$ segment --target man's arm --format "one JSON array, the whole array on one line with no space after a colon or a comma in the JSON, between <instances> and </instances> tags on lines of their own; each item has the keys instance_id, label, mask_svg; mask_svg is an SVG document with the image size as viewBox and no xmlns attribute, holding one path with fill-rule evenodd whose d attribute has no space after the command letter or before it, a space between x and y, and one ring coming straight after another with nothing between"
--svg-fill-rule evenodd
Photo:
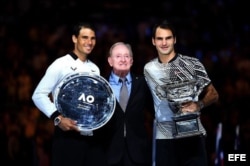
<instances>
[{"instance_id":1,"label":"man's arm","mask_svg":"<svg viewBox=\"0 0 250 166\"><path fill-rule=\"evenodd\" d=\"M182 105L182 112L194 112L199 111L203 108L212 104L213 103L217 102L219 98L219 95L217 91L214 87L212 83L210 83L203 91L201 95L202 96L200 100L196 102L194 101L188 102Z\"/></svg>"},{"instance_id":2,"label":"man's arm","mask_svg":"<svg viewBox=\"0 0 250 166\"><path fill-rule=\"evenodd\" d=\"M210 84L206 87L202 93L204 94L202 98L203 99L198 100L201 101L203 103L203 107L205 107L211 105L213 103L217 102L219 98L219 95L217 91L214 87L212 83ZM200 109L202 109L201 107Z\"/></svg>"}]
</instances>

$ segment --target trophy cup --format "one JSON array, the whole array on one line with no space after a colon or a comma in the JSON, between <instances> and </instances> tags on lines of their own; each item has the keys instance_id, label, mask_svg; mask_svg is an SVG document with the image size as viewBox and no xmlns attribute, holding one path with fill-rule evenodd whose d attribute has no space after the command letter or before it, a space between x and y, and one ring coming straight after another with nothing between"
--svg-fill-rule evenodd
<instances>
[{"instance_id":1,"label":"trophy cup","mask_svg":"<svg viewBox=\"0 0 250 166\"><path fill-rule=\"evenodd\" d=\"M93 131L101 127L107 123L111 118L114 112L116 101L114 94L108 82L104 78L100 76L87 73L74 73L74 74L67 76L58 86L55 93L55 103L58 110L63 116L70 118L77 121L77 125L82 135L89 135L89 136L93 135Z\"/></svg>"},{"instance_id":2,"label":"trophy cup","mask_svg":"<svg viewBox=\"0 0 250 166\"><path fill-rule=\"evenodd\" d=\"M164 88L166 92L167 98L172 109L174 113L174 115L172 118L174 122L175 126L175 130L173 136L176 138L180 138L192 136L201 134L198 123L199 112L191 113L183 113L181 109L181 105L184 103L191 101L195 101L196 97L197 99L202 89L198 89L198 82L195 80L186 80L188 81L184 81L174 82L170 84L165 85Z\"/></svg>"}]
</instances>

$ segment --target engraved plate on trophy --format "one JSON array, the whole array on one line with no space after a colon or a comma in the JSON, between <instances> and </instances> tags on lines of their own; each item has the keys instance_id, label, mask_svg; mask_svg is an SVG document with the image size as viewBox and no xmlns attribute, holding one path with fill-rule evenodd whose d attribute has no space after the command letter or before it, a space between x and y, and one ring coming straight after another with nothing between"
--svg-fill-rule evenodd
<instances>
[{"instance_id":1,"label":"engraved plate on trophy","mask_svg":"<svg viewBox=\"0 0 250 166\"><path fill-rule=\"evenodd\" d=\"M175 131L173 136L176 138L180 138L192 136L199 135L203 133L199 130L198 119L198 114L194 113L188 113L190 114L180 115L174 116L173 119L175 123Z\"/></svg>"},{"instance_id":2,"label":"engraved plate on trophy","mask_svg":"<svg viewBox=\"0 0 250 166\"><path fill-rule=\"evenodd\" d=\"M173 118L172 118L175 124L175 128L174 135L172 135L176 138L179 138L197 135L201 134L198 123L199 112L191 113L183 113L181 110L181 106L182 104L190 101L194 101L198 96L201 89L197 89L196 82L197 84L196 80L186 80L188 81L174 82L175 83L165 85L164 88L166 92L167 98L169 102L170 106L175 114Z\"/></svg>"},{"instance_id":3,"label":"engraved plate on trophy","mask_svg":"<svg viewBox=\"0 0 250 166\"><path fill-rule=\"evenodd\" d=\"M71 119L77 121L77 125L82 135L92 135L92 131L97 129L101 127L107 123L111 118L114 112L115 107L116 103L116 99L112 90L108 82L104 78L100 76L87 73L76 73L78 74L73 74L65 78L60 84L57 88L55 95L55 103L58 110L62 115Z\"/></svg>"}]
</instances>

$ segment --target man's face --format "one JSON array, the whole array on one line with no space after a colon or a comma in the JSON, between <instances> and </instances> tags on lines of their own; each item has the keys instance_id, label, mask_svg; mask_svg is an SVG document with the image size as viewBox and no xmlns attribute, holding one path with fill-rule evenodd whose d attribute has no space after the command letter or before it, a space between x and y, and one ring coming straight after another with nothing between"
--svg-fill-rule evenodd
<instances>
[{"instance_id":1,"label":"man's face","mask_svg":"<svg viewBox=\"0 0 250 166\"><path fill-rule=\"evenodd\" d=\"M176 42L176 40L173 35L171 30L167 29L157 28L155 35L155 38L152 38L152 42L153 44L156 48L158 52L158 54L163 55L168 55L174 52L174 45Z\"/></svg>"},{"instance_id":2,"label":"man's face","mask_svg":"<svg viewBox=\"0 0 250 166\"><path fill-rule=\"evenodd\" d=\"M129 71L132 65L133 61L132 55L130 54L129 50L126 46L121 44L114 47L112 51L110 56L108 57L108 61L110 66L113 67L114 72L118 75L120 75L117 73L125 73Z\"/></svg>"},{"instance_id":3,"label":"man's face","mask_svg":"<svg viewBox=\"0 0 250 166\"><path fill-rule=\"evenodd\" d=\"M73 41L75 45L75 51L76 51L81 54L87 55L90 54L94 47L95 47L96 43L96 39L95 32L92 30L88 28L82 28L80 31L78 36L73 36Z\"/></svg>"}]
</instances>

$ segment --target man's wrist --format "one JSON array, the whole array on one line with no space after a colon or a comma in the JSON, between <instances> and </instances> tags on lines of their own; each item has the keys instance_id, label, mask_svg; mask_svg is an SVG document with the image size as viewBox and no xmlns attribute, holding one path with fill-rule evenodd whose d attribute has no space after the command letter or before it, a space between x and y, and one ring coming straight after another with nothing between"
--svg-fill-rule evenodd
<instances>
[{"instance_id":1,"label":"man's wrist","mask_svg":"<svg viewBox=\"0 0 250 166\"><path fill-rule=\"evenodd\" d=\"M56 111L49 117L53 120L60 115L62 114L60 112L56 110Z\"/></svg>"}]
</instances>

